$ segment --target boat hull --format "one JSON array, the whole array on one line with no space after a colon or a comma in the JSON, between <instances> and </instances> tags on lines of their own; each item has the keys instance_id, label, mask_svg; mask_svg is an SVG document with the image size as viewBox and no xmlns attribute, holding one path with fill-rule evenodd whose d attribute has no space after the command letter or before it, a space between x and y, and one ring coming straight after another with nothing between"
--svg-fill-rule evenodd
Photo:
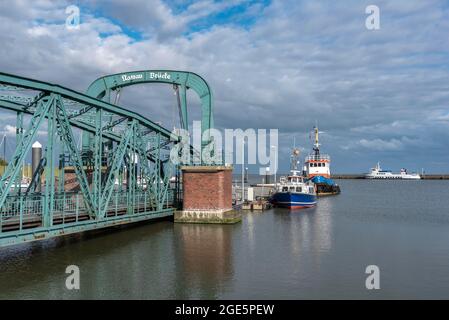
<instances>
[{"instance_id":1,"label":"boat hull","mask_svg":"<svg viewBox=\"0 0 449 320\"><path fill-rule=\"evenodd\" d=\"M339 186L334 184L335 185L330 185L323 183L320 183L316 184L316 190L317 196L335 195L340 194L341 191Z\"/></svg>"},{"instance_id":2,"label":"boat hull","mask_svg":"<svg viewBox=\"0 0 449 320\"><path fill-rule=\"evenodd\" d=\"M315 206L317 202L317 197L313 194L298 193L282 192L277 192L271 197L270 201L274 206L278 207L282 207L292 209L296 209L309 208Z\"/></svg>"},{"instance_id":3,"label":"boat hull","mask_svg":"<svg viewBox=\"0 0 449 320\"><path fill-rule=\"evenodd\" d=\"M413 176L415 175L408 175L394 174L390 175L376 176L371 175L367 174L369 175L365 175L365 179L380 180L421 180L421 178L419 175Z\"/></svg>"},{"instance_id":4,"label":"boat hull","mask_svg":"<svg viewBox=\"0 0 449 320\"><path fill-rule=\"evenodd\" d=\"M317 196L334 195L340 194L341 191L339 186L331 179L321 176L315 176L311 178L312 182L314 182L316 186L316 190Z\"/></svg>"}]
</instances>

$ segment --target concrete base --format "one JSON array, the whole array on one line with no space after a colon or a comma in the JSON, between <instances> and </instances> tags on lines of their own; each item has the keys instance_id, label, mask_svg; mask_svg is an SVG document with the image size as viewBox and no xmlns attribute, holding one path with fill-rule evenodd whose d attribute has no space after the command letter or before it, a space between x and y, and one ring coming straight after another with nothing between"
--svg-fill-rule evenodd
<instances>
[{"instance_id":1,"label":"concrete base","mask_svg":"<svg viewBox=\"0 0 449 320\"><path fill-rule=\"evenodd\" d=\"M237 211L230 209L232 210L188 210L176 211L174 214L174 223L191 223L214 224L232 224L240 222L242 218L241 212Z\"/></svg>"}]
</instances>

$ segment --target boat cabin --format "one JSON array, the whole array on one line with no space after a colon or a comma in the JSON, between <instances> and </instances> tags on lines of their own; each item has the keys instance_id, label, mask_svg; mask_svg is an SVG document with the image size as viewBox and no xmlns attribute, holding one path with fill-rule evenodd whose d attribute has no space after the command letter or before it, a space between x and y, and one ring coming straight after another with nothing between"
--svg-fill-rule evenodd
<instances>
[{"instance_id":1,"label":"boat cabin","mask_svg":"<svg viewBox=\"0 0 449 320\"><path fill-rule=\"evenodd\" d=\"M281 177L280 179L280 183L277 189L279 192L302 193L314 193L314 189L313 184L310 184L306 182L303 176L298 175L299 171L292 171L292 175L290 175L286 177Z\"/></svg>"},{"instance_id":2,"label":"boat cabin","mask_svg":"<svg viewBox=\"0 0 449 320\"><path fill-rule=\"evenodd\" d=\"M330 157L327 155L309 155L306 159L305 163L305 167L306 175L310 178L314 177L315 176L322 176L326 178L330 178Z\"/></svg>"}]
</instances>

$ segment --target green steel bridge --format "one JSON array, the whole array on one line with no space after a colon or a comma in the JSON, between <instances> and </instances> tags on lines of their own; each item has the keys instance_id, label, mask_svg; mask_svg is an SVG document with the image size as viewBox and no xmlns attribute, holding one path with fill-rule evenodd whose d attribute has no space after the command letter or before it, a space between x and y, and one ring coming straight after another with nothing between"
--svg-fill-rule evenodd
<instances>
[{"instance_id":1,"label":"green steel bridge","mask_svg":"<svg viewBox=\"0 0 449 320\"><path fill-rule=\"evenodd\" d=\"M0 73L0 115L6 119L15 119L15 149L7 161L7 166L0 180L0 246L4 246L96 229L146 220L171 216L181 200L179 180L170 181L171 176L179 177L179 168L170 162L170 151L173 144L179 141L180 137L163 127L139 114L118 106L120 94L124 87L145 83L163 83L173 86L177 97L181 129L188 129L187 89L193 90L200 96L202 112L202 132L213 127L212 104L212 93L206 81L194 73L168 70L148 70L110 75L98 79L91 84L85 94L61 86L8 74ZM30 159L32 145L39 136L47 136L39 163L33 173L32 179L24 188L21 182L24 163ZM82 144L77 143L76 137L82 136ZM199 153L200 160L202 150L196 151L191 148L191 152Z\"/></svg>"}]
</instances>

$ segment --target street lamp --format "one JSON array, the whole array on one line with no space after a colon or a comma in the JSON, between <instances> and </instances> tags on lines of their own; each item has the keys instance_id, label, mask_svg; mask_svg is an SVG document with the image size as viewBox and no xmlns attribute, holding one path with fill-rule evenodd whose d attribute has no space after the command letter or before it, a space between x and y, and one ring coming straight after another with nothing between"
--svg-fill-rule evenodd
<instances>
[{"instance_id":1,"label":"street lamp","mask_svg":"<svg viewBox=\"0 0 449 320\"><path fill-rule=\"evenodd\" d=\"M263 176L262 180L263 184L262 182L262 194L261 196L263 199L264 195L264 189L265 179Z\"/></svg>"},{"instance_id":2,"label":"street lamp","mask_svg":"<svg viewBox=\"0 0 449 320\"><path fill-rule=\"evenodd\" d=\"M274 167L275 181L275 188L277 185L277 154L276 150L277 150L276 146L275 147L274 145L270 147L276 151L274 151L275 153L275 163Z\"/></svg>"},{"instance_id":3,"label":"street lamp","mask_svg":"<svg viewBox=\"0 0 449 320\"><path fill-rule=\"evenodd\" d=\"M242 146L242 175L241 179L242 191L242 204L244 201L244 170L245 166L244 159L244 150L245 142L243 137Z\"/></svg>"}]
</instances>

